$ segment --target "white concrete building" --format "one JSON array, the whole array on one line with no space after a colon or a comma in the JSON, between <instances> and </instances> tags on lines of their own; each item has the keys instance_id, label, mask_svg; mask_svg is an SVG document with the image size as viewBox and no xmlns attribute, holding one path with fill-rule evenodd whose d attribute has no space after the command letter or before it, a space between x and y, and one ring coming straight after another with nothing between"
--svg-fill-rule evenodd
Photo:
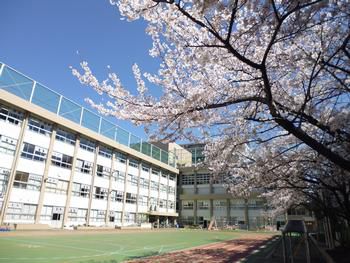
<instances>
[{"instance_id":1,"label":"white concrete building","mask_svg":"<svg viewBox=\"0 0 350 263\"><path fill-rule=\"evenodd\" d=\"M178 207L179 217L178 221L185 225L200 225L207 226L212 218L215 218L218 225L222 227L226 225L239 227L245 229L254 229L263 227L269 223L266 214L266 201L257 197L257 195L244 198L239 196L235 197L228 193L223 186L223 178L217 178L213 180L208 169L200 164L204 159L203 150L204 144L189 144L187 145L182 145L183 149L177 149L176 152L178 159L180 173L178 183Z\"/></svg>"},{"instance_id":2,"label":"white concrete building","mask_svg":"<svg viewBox=\"0 0 350 263\"><path fill-rule=\"evenodd\" d=\"M75 225L100 226L127 225L150 221L174 219L177 215L176 210L176 190L178 170L175 166L175 159L173 155L133 135L110 122L0 62L0 225L4 223L29 224L47 224L56 228Z\"/></svg>"}]
</instances>

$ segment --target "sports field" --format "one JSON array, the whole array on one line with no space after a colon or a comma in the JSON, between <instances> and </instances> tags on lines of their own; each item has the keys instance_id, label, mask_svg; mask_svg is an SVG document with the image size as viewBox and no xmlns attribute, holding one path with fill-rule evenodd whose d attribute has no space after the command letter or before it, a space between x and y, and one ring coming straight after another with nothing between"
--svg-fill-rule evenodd
<instances>
[{"instance_id":1,"label":"sports field","mask_svg":"<svg viewBox=\"0 0 350 263\"><path fill-rule=\"evenodd\" d=\"M0 233L0 262L17 262L21 263L36 262L84 262L95 263L99 262L110 263L136 259L144 257L163 254L167 252L186 249L193 247L235 239L245 238L250 235L254 238L254 233L250 233L237 231L211 231L176 229L174 230L132 231L118 231L114 230L106 231L62 231L57 230L47 231L39 231L33 232L29 231ZM271 234L262 234L269 238Z\"/></svg>"}]
</instances>

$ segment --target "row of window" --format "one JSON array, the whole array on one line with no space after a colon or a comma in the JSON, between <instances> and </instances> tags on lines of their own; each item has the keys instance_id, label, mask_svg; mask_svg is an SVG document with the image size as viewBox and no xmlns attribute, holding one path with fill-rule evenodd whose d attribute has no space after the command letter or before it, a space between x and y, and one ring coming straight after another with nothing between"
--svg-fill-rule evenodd
<instances>
[{"instance_id":1,"label":"row of window","mask_svg":"<svg viewBox=\"0 0 350 263\"><path fill-rule=\"evenodd\" d=\"M22 112L12 109L10 109L1 105L0 106L0 120L16 125L20 125L22 122L24 118L24 114Z\"/></svg>"},{"instance_id":2,"label":"row of window","mask_svg":"<svg viewBox=\"0 0 350 263\"><path fill-rule=\"evenodd\" d=\"M11 155L14 155L16 149L17 141L16 139L3 135L0 134L0 152Z\"/></svg>"},{"instance_id":3,"label":"row of window","mask_svg":"<svg viewBox=\"0 0 350 263\"><path fill-rule=\"evenodd\" d=\"M0 168L0 198L1 198L5 195L7 188L8 183L10 174L10 170L5 168Z\"/></svg>"},{"instance_id":4,"label":"row of window","mask_svg":"<svg viewBox=\"0 0 350 263\"><path fill-rule=\"evenodd\" d=\"M15 202L9 202L6 219L11 220L34 220L37 207L37 205ZM56 221L62 221L65 209L64 207L52 206L46 206L46 205L42 207L40 218L41 220ZM83 208L74 208L70 207L68 211L68 218L70 221L83 222L87 221L88 210ZM105 222L107 214L105 210L90 209L90 222ZM122 212L118 211L109 211L109 214L107 218L110 222L121 222L122 216ZM124 222L132 222L136 223L136 213L126 212L124 214ZM147 220L146 216L140 215L139 220L143 221L143 222Z\"/></svg>"},{"instance_id":5,"label":"row of window","mask_svg":"<svg viewBox=\"0 0 350 263\"><path fill-rule=\"evenodd\" d=\"M182 175L181 177L181 181L182 185L194 185L196 180L197 185L210 184L211 181L214 184L221 184L222 182L222 177L218 178L211 178L210 174L189 174L187 175Z\"/></svg>"},{"instance_id":6,"label":"row of window","mask_svg":"<svg viewBox=\"0 0 350 263\"><path fill-rule=\"evenodd\" d=\"M24 142L23 149L21 155L24 159L25 158L38 161L46 161L47 149L31 144ZM63 168L71 169L73 161L73 157L57 152L52 153L51 163L56 166ZM82 159L77 159L76 162L75 171L87 174L92 174L93 163ZM100 177L109 178L111 172L111 168L100 165L97 165L96 175ZM116 181L120 181L124 182L125 178L125 174L120 171L114 171L112 176ZM138 180L138 176L128 174L128 181L132 185L137 186ZM141 187L148 188L149 183L149 179L140 178L141 183ZM151 190L158 190L159 186L159 182L151 181ZM166 193L167 189L167 185L161 184L160 190ZM174 193L174 187L169 187L170 193Z\"/></svg>"},{"instance_id":7,"label":"row of window","mask_svg":"<svg viewBox=\"0 0 350 263\"><path fill-rule=\"evenodd\" d=\"M13 184L15 188L34 190L39 191L41 186L42 177L40 176L23 172L17 172L15 176L14 184ZM48 177L45 183L46 185L45 191L60 194L67 194L68 186L68 182L63 180ZM73 187L72 194L75 196L89 198L91 189L90 185L83 184L79 183L73 183ZM9 175L9 170L5 169L0 169L0 188L3 193L5 193ZM108 189L100 187L94 187L93 198L98 199L107 200L108 196ZM124 195L123 191L112 190L110 196L110 200L116 202L123 202ZM127 192L125 197L126 203L136 204L137 199L137 194L129 193ZM168 208L174 209L174 201L159 199L159 206L160 208L166 207L168 201ZM148 197L140 195L138 201L139 205L147 205ZM157 198L150 198L150 204L156 206L158 202Z\"/></svg>"},{"instance_id":8,"label":"row of window","mask_svg":"<svg viewBox=\"0 0 350 263\"><path fill-rule=\"evenodd\" d=\"M0 104L0 120L14 124L19 125L23 120L24 116L23 112L8 108ZM29 117L28 124L27 128L32 131L47 136L51 134L53 129L53 125L40 119ZM59 127L56 132L56 140L58 140L69 144L74 145L76 141L76 135L73 133ZM80 140L79 147L87 151L95 152L96 148L96 143L86 138L81 138ZM99 146L98 154L107 158L112 158L113 150L110 148L103 146ZM122 163L126 163L127 158L126 155L118 152L115 152L116 160ZM137 160L129 159L129 165L132 167L138 168L139 164ZM152 174L156 175L160 175L160 171L157 169L152 169ZM142 170L149 172L150 168L146 165L142 165ZM175 175L170 175L169 178L171 180L175 180ZM14 140L12 145L16 145L16 140ZM167 177L166 173L162 174L163 177ZM6 147L6 149L9 148L11 149L11 147ZM44 158L39 158L40 161ZM12 147L14 152L15 148ZM1 145L0 148L1 151Z\"/></svg>"},{"instance_id":9,"label":"row of window","mask_svg":"<svg viewBox=\"0 0 350 263\"><path fill-rule=\"evenodd\" d=\"M248 206L248 208L255 208L259 209L263 208L265 202L262 200L248 200L252 203L246 205L245 203L244 205L244 200L235 200L231 202L230 203L230 208L235 209L239 209L244 208ZM216 209L226 209L227 207L227 202L224 200L213 200L213 208ZM197 200L197 209L204 210L209 209L210 205L210 201L208 200ZM194 209L194 201L192 200L186 200L182 201L182 208L186 210L190 210Z\"/></svg>"}]
</instances>

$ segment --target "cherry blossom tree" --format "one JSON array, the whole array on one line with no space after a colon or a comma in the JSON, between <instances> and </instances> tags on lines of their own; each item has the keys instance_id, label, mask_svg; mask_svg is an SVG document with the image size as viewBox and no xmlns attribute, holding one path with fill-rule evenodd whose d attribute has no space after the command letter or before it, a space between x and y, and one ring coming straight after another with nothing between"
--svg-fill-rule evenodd
<instances>
[{"instance_id":1,"label":"cherry blossom tree","mask_svg":"<svg viewBox=\"0 0 350 263\"><path fill-rule=\"evenodd\" d=\"M81 70L72 69L73 74L84 84L90 86L108 100L104 104L88 99L90 104L104 114L133 121L137 125L144 125L151 138L167 141L181 139L205 142L207 161L212 170L218 173L232 169L232 175L227 183L235 191L248 191L265 187L267 195L279 194L285 205L299 195L302 200L306 195L295 194L292 190L299 187L307 189L313 184L307 182L306 163L316 168L318 158L334 169L350 172L350 133L349 129L350 117L349 83L350 63L350 3L345 0L318 0L312 1L278 0L262 1L254 0L120 0L113 3L128 20L144 19L148 23L147 32L154 42L149 54L156 57L162 61L156 74L142 72L135 63L132 69L137 85L137 94L132 94L121 82L117 74L109 73L107 79L99 81L86 62L81 62ZM151 96L149 90L155 87L161 89L162 95L158 97ZM290 176L285 183L280 175ZM284 193L271 191L284 188Z\"/></svg>"}]
</instances>

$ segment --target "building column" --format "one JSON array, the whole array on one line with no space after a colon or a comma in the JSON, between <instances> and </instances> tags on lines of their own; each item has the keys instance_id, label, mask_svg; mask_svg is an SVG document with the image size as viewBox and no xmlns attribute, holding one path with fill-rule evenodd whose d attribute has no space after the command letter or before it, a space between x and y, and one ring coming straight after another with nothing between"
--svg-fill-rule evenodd
<instances>
[{"instance_id":1,"label":"building column","mask_svg":"<svg viewBox=\"0 0 350 263\"><path fill-rule=\"evenodd\" d=\"M194 213L194 224L197 224L197 200L194 200L194 209L193 207L194 211L193 209Z\"/></svg>"},{"instance_id":2,"label":"building column","mask_svg":"<svg viewBox=\"0 0 350 263\"><path fill-rule=\"evenodd\" d=\"M110 209L111 196L112 188L112 183L114 170L115 156L112 150L111 163L111 171L109 177L109 184L107 198L107 206L106 211L105 224L108 225L109 225Z\"/></svg>"},{"instance_id":3,"label":"building column","mask_svg":"<svg viewBox=\"0 0 350 263\"><path fill-rule=\"evenodd\" d=\"M213 203L213 199L210 199L209 202L210 208L209 206L210 212L210 219L214 216L214 212L213 209L214 211Z\"/></svg>"},{"instance_id":4,"label":"building column","mask_svg":"<svg viewBox=\"0 0 350 263\"><path fill-rule=\"evenodd\" d=\"M169 176L171 175L167 174L167 193L166 191L167 195L166 212L168 213L169 212L168 208L169 196ZM168 218L167 219L168 221Z\"/></svg>"},{"instance_id":5,"label":"building column","mask_svg":"<svg viewBox=\"0 0 350 263\"><path fill-rule=\"evenodd\" d=\"M3 203L2 208L0 212L0 225L2 225L4 221L7 210L10 197L12 190L18 163L18 162L20 155L24 137L25 132L28 122L29 114L27 111L22 121L21 128L17 142L16 148L10 172L7 189L6 190Z\"/></svg>"},{"instance_id":6,"label":"building column","mask_svg":"<svg viewBox=\"0 0 350 263\"><path fill-rule=\"evenodd\" d=\"M210 194L212 194L214 193L213 181L212 179L211 181L212 177L209 182L209 185L210 189L209 187L210 192L209 190ZM209 176L211 177L210 174Z\"/></svg>"},{"instance_id":7,"label":"building column","mask_svg":"<svg viewBox=\"0 0 350 263\"><path fill-rule=\"evenodd\" d=\"M53 150L53 147L56 135L56 125L54 125L52 131L49 146L47 154L47 159L46 157L44 172L43 176L42 181L39 198L35 216L35 224L38 224L40 220L41 212L43 205L44 198L46 185L46 182L48 178L49 166L50 168L52 154Z\"/></svg>"},{"instance_id":8,"label":"building column","mask_svg":"<svg viewBox=\"0 0 350 263\"><path fill-rule=\"evenodd\" d=\"M176 176L175 174L175 212L178 211L179 218L183 217L182 216L182 200L180 198L180 194L182 194L182 178L181 180L182 175L181 172ZM177 184L177 180L179 180L179 184ZM176 203L178 203L178 207L176 207ZM179 196L178 194L179 192Z\"/></svg>"},{"instance_id":9,"label":"building column","mask_svg":"<svg viewBox=\"0 0 350 263\"><path fill-rule=\"evenodd\" d=\"M151 207L150 201L151 195L151 181L152 167L149 167L149 175L148 180L149 178L148 194L147 205L147 210L150 211L151 211L150 207ZM149 221L149 215L148 217L148 223Z\"/></svg>"},{"instance_id":10,"label":"building column","mask_svg":"<svg viewBox=\"0 0 350 263\"><path fill-rule=\"evenodd\" d=\"M88 205L87 218L87 226L91 225L90 224L90 218L91 208L93 197L94 186L94 182L97 170L97 158L99 150L99 145L97 144L95 148L95 153L93 165L92 172L91 184L89 201Z\"/></svg>"},{"instance_id":11,"label":"building column","mask_svg":"<svg viewBox=\"0 0 350 263\"><path fill-rule=\"evenodd\" d=\"M137 189L136 206L136 224L139 218L139 194L140 182L141 172L142 170L141 161L139 161L138 168L138 174Z\"/></svg>"},{"instance_id":12,"label":"building column","mask_svg":"<svg viewBox=\"0 0 350 263\"><path fill-rule=\"evenodd\" d=\"M227 215L227 223L230 224L231 222L230 217L231 219L230 208L230 199L227 199L226 202L226 206L227 212L226 217Z\"/></svg>"},{"instance_id":13,"label":"building column","mask_svg":"<svg viewBox=\"0 0 350 263\"><path fill-rule=\"evenodd\" d=\"M194 178L194 194L198 194L197 178L197 169L194 170L194 176L193 174Z\"/></svg>"},{"instance_id":14,"label":"building column","mask_svg":"<svg viewBox=\"0 0 350 263\"><path fill-rule=\"evenodd\" d=\"M248 200L246 197L244 200L244 215L245 221L247 228L248 231L250 229L249 220L249 215L248 204Z\"/></svg>"},{"instance_id":15,"label":"building column","mask_svg":"<svg viewBox=\"0 0 350 263\"><path fill-rule=\"evenodd\" d=\"M158 190L157 205L157 211L159 211L160 207L159 208L160 200L160 182L162 174L162 170L159 169L158 180Z\"/></svg>"},{"instance_id":16,"label":"building column","mask_svg":"<svg viewBox=\"0 0 350 263\"><path fill-rule=\"evenodd\" d=\"M73 188L73 181L75 170L76 162L77 158L77 154L79 147L80 143L80 139L79 135L77 135L74 150L72 164L70 177L67 190L67 194L66 203L64 211L64 215L62 225L63 226L67 223L70 206L70 202Z\"/></svg>"},{"instance_id":17,"label":"building column","mask_svg":"<svg viewBox=\"0 0 350 263\"><path fill-rule=\"evenodd\" d=\"M126 196L127 187L128 175L129 160L129 156L126 156L126 164L125 175L124 188L123 203L121 217L122 217L121 219L121 223L123 227L124 225L124 218L125 212Z\"/></svg>"}]
</instances>

